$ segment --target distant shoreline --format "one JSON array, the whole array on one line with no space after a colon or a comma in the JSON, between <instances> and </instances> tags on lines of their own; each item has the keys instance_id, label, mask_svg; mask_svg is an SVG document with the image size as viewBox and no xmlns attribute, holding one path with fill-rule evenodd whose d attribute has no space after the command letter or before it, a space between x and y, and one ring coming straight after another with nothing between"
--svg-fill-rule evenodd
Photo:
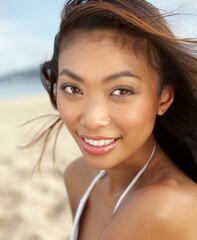
<instances>
[{"instance_id":1,"label":"distant shoreline","mask_svg":"<svg viewBox=\"0 0 197 240\"><path fill-rule=\"evenodd\" d=\"M23 80L14 81L0 82L0 100L5 99L14 98L19 97L24 95L25 96L31 94L31 95L37 93L44 93L46 92L41 82L36 78L37 79L33 79L25 81L22 79Z\"/></svg>"}]
</instances>

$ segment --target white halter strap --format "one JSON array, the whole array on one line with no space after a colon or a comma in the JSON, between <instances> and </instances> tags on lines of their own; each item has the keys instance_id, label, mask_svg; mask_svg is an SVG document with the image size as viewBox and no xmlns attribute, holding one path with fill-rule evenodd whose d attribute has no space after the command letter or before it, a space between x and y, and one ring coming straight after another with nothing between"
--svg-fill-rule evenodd
<instances>
[{"instance_id":1,"label":"white halter strap","mask_svg":"<svg viewBox=\"0 0 197 240\"><path fill-rule=\"evenodd\" d=\"M156 148L155 144L152 151L152 152L148 160L141 170L139 171L131 182L125 190L117 202L115 207L113 211L113 215L117 209L124 198L129 191L134 185L146 169L149 163L152 159L154 155Z\"/></svg>"},{"instance_id":2,"label":"white halter strap","mask_svg":"<svg viewBox=\"0 0 197 240\"><path fill-rule=\"evenodd\" d=\"M77 240L79 227L79 223L81 215L83 211L88 198L90 194L90 193L99 179L103 177L106 173L106 171L105 170L101 170L93 180L92 182L81 199L75 216L73 225L72 229L71 238L69 239L73 240ZM152 159L154 155L156 148L155 144L152 151L152 152L148 160L144 166L140 170L125 190L117 202L113 211L113 215L117 209L124 198L129 191L137 181L146 169L149 163Z\"/></svg>"}]
</instances>

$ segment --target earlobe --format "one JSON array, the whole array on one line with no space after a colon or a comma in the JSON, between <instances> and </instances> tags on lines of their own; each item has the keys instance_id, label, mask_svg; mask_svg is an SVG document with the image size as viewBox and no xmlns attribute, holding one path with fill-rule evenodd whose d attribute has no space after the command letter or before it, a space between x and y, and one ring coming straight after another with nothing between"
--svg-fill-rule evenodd
<instances>
[{"instance_id":1,"label":"earlobe","mask_svg":"<svg viewBox=\"0 0 197 240\"><path fill-rule=\"evenodd\" d=\"M157 115L161 116L162 115L166 112L173 102L174 98L174 89L172 85L167 85L169 86L164 87L162 90L160 97L159 104L158 108Z\"/></svg>"}]
</instances>

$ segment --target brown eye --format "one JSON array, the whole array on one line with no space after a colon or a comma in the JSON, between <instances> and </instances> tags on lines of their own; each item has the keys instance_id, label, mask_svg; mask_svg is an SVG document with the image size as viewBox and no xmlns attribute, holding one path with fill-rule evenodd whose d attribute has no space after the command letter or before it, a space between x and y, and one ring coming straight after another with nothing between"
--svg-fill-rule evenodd
<instances>
[{"instance_id":1,"label":"brown eye","mask_svg":"<svg viewBox=\"0 0 197 240\"><path fill-rule=\"evenodd\" d=\"M70 95L74 94L78 94L82 95L83 94L81 90L77 87L73 85L69 85L63 84L61 87L62 90L67 94L72 94Z\"/></svg>"},{"instance_id":2,"label":"brown eye","mask_svg":"<svg viewBox=\"0 0 197 240\"><path fill-rule=\"evenodd\" d=\"M80 89L76 87L73 86L69 86L64 89L69 93L77 94L81 94L82 93Z\"/></svg>"},{"instance_id":3,"label":"brown eye","mask_svg":"<svg viewBox=\"0 0 197 240\"><path fill-rule=\"evenodd\" d=\"M119 88L119 89L114 90L112 93L113 96L126 97L131 95L135 93L130 89L123 88Z\"/></svg>"}]
</instances>

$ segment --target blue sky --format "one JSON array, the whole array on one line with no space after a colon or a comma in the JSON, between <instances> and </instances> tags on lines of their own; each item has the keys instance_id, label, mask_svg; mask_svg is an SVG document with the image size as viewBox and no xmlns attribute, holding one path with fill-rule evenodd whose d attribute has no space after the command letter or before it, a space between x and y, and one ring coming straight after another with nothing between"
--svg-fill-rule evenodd
<instances>
[{"instance_id":1,"label":"blue sky","mask_svg":"<svg viewBox=\"0 0 197 240\"><path fill-rule=\"evenodd\" d=\"M53 41L56 31L57 33L60 17L60 13L65 0L35 0L31 1L23 0L13 0L15 1L0 0L0 72L0 76L8 73L22 70L38 66L41 62L50 57L52 53ZM173 29L176 34L182 37L197 37L197 16L182 15L184 16L174 17L169 19ZM170 11L179 8L178 13L184 13L197 14L197 0L148 0L152 3L165 11Z\"/></svg>"}]
</instances>

